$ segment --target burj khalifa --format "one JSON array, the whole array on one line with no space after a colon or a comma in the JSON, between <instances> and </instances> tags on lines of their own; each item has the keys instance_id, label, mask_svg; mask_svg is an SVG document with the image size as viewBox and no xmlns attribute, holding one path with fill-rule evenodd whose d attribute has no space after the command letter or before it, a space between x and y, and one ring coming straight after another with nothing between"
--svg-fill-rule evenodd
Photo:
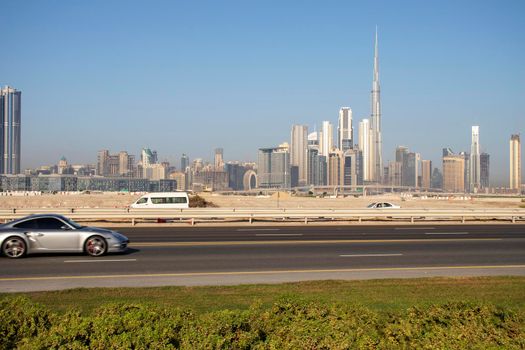
<instances>
[{"instance_id":1,"label":"burj khalifa","mask_svg":"<svg viewBox=\"0 0 525 350\"><path fill-rule=\"evenodd\" d=\"M375 182L381 182L382 180L383 169L382 152L381 118L380 88L379 75L378 43L377 26L376 28L375 39L374 59L373 82L371 94L371 111L370 134L371 144L369 164L370 164L370 173L369 180Z\"/></svg>"}]
</instances>

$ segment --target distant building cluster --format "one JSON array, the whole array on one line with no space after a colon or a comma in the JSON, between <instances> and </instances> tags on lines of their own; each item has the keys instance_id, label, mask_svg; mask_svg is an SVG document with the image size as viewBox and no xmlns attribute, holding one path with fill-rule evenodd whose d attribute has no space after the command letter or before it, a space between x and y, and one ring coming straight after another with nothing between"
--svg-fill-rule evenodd
<instances>
[{"instance_id":1,"label":"distant building cluster","mask_svg":"<svg viewBox=\"0 0 525 350\"><path fill-rule=\"evenodd\" d=\"M259 148L256 163L232 161L225 161L223 148L216 148L211 163L199 158L191 160L185 153L181 156L179 169L167 161L159 161L157 151L143 147L138 158L124 150L114 154L107 149L99 150L95 164L70 164L64 156L56 164L27 170L21 175L21 92L9 86L0 89L0 191L9 191L152 191L192 190L197 191L244 191L267 189L283 189L321 187L345 191L357 191L364 186L389 187L393 190L432 189L453 193L486 193L492 191L490 177L490 155L481 151L479 126L472 126L470 151L455 153L449 148L443 148L441 170L406 146L397 146L393 161L383 162L379 68L378 39L376 30L375 41L370 115L360 121L354 131L353 113L350 107L340 107L336 129L329 120L322 121L320 130L315 129L311 132L307 125L292 125L290 139L275 147ZM510 137L509 187L497 190L507 193L518 193L523 192L520 135L515 134Z\"/></svg>"},{"instance_id":2,"label":"distant building cluster","mask_svg":"<svg viewBox=\"0 0 525 350\"><path fill-rule=\"evenodd\" d=\"M177 190L177 182L171 179L161 180L151 180L139 178L107 177L67 175L60 175L56 174L50 175L20 175L0 175L0 189L3 191L21 191L48 192L52 193L57 192L95 191L120 192L171 192Z\"/></svg>"},{"instance_id":3,"label":"distant building cluster","mask_svg":"<svg viewBox=\"0 0 525 350\"><path fill-rule=\"evenodd\" d=\"M311 186L323 186L351 190L364 185L406 189L441 190L454 193L487 193L496 189L490 187L490 154L480 151L480 126L472 126L471 148L469 152L462 152L455 154L448 148L444 148L442 160L442 172L429 161L422 158L420 153L412 152L406 146L398 146L395 151L395 160L383 165L378 50L377 33L376 34L373 77L371 95L371 113L369 118L362 119L358 125L358 138L354 140L354 132L352 111L350 107L340 107L336 135L334 140L334 125L329 121L322 121L321 130L309 133L307 125L292 125L290 143L286 142L277 147L259 148L257 165L259 184L259 188L289 188ZM519 135L512 135L510 146L510 192L520 192L523 186L521 180L521 147ZM507 189L497 189L501 192L507 192Z\"/></svg>"}]
</instances>

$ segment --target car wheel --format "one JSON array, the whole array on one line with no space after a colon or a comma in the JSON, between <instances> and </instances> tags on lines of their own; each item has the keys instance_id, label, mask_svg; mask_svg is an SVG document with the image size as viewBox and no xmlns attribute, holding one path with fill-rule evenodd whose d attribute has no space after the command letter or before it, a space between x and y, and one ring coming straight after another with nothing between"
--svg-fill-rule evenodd
<instances>
[{"instance_id":1,"label":"car wheel","mask_svg":"<svg viewBox=\"0 0 525 350\"><path fill-rule=\"evenodd\" d=\"M104 255L107 251L107 244L105 239L100 236L90 236L86 241L84 247L85 252L89 255L95 257Z\"/></svg>"},{"instance_id":2,"label":"car wheel","mask_svg":"<svg viewBox=\"0 0 525 350\"><path fill-rule=\"evenodd\" d=\"M24 240L19 237L14 236L6 238L2 245L2 253L9 258L19 258L23 257L26 253L26 244Z\"/></svg>"}]
</instances>

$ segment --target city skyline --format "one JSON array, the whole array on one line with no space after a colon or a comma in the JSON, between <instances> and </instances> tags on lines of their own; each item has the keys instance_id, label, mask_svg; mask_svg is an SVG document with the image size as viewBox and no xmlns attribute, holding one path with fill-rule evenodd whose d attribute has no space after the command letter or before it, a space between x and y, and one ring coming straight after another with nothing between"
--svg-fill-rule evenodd
<instances>
[{"instance_id":1,"label":"city skyline","mask_svg":"<svg viewBox=\"0 0 525 350\"><path fill-rule=\"evenodd\" d=\"M424 21L418 17L424 7L416 6L397 20L387 18L389 4L351 6L339 3L320 9L320 14L333 16L330 20L313 15L319 8L309 5L299 8L286 7L274 12L272 6L256 5L264 14L276 19L276 31L268 31L258 16L250 27L244 20L234 21L231 26L210 37L232 51L216 50L212 59L192 61L193 55L212 44L205 35L210 33L208 26L200 29L172 24L157 10L146 10L146 23L158 17L161 22L148 33L164 33L151 42L152 57L137 51L143 45L111 25L111 15L122 9L113 4L100 13L89 11L89 5L60 3L43 7L36 2L21 10L19 4L7 4L0 18L8 27L4 44L11 48L5 64L0 65L0 85L9 85L24 92L22 169L55 162L63 155L77 163L93 162L92 154L103 148L133 151L145 146L154 147L174 165L181 154L212 159L214 147L224 147L228 160L255 161L258 147L277 145L288 138L291 124L309 125L310 131L327 119L336 129L338 112L342 105L352 107L354 125L364 118L370 118L370 74L373 68L370 57L376 47L373 42L374 28L378 23L381 40L382 108L387 116L383 123L383 166L393 159L396 145L407 145L438 166L442 147L451 147L455 152L470 151L469 127L479 124L481 131L480 151L491 154L491 181L495 185L508 183L508 135L523 133L525 107L522 101L524 72L507 64L524 58L524 33L517 16L524 4L510 1L504 6L460 6L451 11L451 4L430 4L439 15L425 14ZM198 13L191 5L172 5L164 3L158 6L168 14L189 16L183 23L188 26ZM364 14L343 31L331 25L332 20L349 10ZM120 44L124 57L113 51L99 31L89 31L94 20ZM290 13L296 14L293 23L304 29L311 19L318 19L314 31L301 32L293 29L284 19ZM221 11L215 23L221 24L252 9L240 7L231 15ZM128 28L139 14L124 6L123 29ZM468 14L468 23L446 27L442 23ZM57 38L73 41L68 50L59 49ZM71 34L64 32L66 22L78 21ZM159 71L146 64L149 57L164 68ZM210 19L214 5L210 4L200 15ZM160 56L161 52L174 59L172 69ZM134 91L153 103L146 109ZM39 37L37 29L44 24L49 36ZM195 41L189 43L180 32L185 28ZM241 28L254 28L253 36L242 35ZM35 48L42 50L41 60L33 60ZM164 49L171 39L179 50ZM412 29L402 25L408 19L415 19ZM60 91L61 99L51 98L50 91ZM496 20L489 27L483 20L490 16ZM72 16L68 21L59 15L62 10ZM492 47L490 59L480 51ZM91 44L96 49L80 57ZM421 33L415 33L414 28L423 23ZM179 59L180 52L192 52ZM240 60L230 61L237 54ZM66 52L65 59L57 55Z\"/></svg>"}]
</instances>

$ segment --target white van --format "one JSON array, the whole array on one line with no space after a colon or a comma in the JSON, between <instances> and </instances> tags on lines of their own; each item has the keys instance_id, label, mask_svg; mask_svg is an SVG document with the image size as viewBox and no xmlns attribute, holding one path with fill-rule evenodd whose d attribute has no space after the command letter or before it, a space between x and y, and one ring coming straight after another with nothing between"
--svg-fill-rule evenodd
<instances>
[{"instance_id":1,"label":"white van","mask_svg":"<svg viewBox=\"0 0 525 350\"><path fill-rule=\"evenodd\" d=\"M135 203L131 204L130 208L137 209L162 209L189 208L189 198L187 192L168 192L164 193L149 193L144 195L138 199Z\"/></svg>"}]
</instances>

